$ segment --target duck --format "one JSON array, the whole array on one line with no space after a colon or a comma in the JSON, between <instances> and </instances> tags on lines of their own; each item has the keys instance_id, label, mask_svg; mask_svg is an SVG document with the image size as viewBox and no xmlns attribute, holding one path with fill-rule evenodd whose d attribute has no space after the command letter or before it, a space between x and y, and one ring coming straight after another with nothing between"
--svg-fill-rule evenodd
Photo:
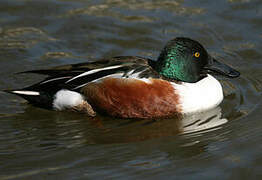
<instances>
[{"instance_id":1,"label":"duck","mask_svg":"<svg viewBox=\"0 0 262 180\"><path fill-rule=\"evenodd\" d=\"M43 75L47 76L44 80L24 88L17 89L5 90L6 92L17 95L27 100L31 104L43 108L51 109L59 111L69 110L84 113L88 116L94 117L99 113L120 118L150 118L167 117L175 115L192 114L209 110L218 106L223 101L223 90L220 83L213 75L218 75L230 78L235 78L240 76L239 72L228 65L217 60L208 54L207 50L197 41L186 37L177 37L167 42L156 60L151 59L138 56L120 56L102 59L92 62L65 65L56 67L49 69L45 69L26 71L20 73L30 73Z\"/></svg>"}]
</instances>

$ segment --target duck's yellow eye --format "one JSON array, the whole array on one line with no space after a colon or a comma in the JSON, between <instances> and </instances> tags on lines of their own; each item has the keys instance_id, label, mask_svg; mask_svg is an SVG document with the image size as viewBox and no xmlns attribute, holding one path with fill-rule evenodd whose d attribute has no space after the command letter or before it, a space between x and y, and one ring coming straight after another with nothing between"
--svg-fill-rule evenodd
<instances>
[{"instance_id":1,"label":"duck's yellow eye","mask_svg":"<svg viewBox=\"0 0 262 180\"><path fill-rule=\"evenodd\" d=\"M198 53L197 51L195 54L194 52L194 56L198 58L200 55L199 51Z\"/></svg>"}]
</instances>

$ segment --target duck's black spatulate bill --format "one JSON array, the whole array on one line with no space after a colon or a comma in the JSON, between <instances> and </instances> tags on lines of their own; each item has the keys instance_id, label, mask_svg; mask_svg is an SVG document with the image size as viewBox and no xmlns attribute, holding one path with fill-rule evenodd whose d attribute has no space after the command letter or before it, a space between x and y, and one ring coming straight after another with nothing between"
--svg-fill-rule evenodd
<instances>
[{"instance_id":1,"label":"duck's black spatulate bill","mask_svg":"<svg viewBox=\"0 0 262 180\"><path fill-rule=\"evenodd\" d=\"M211 57L209 57L209 61L208 65L204 67L204 70L208 72L209 73L213 73L217 74L231 78L235 78L240 76L240 72L238 72L238 71L223 63L222 63Z\"/></svg>"}]
</instances>

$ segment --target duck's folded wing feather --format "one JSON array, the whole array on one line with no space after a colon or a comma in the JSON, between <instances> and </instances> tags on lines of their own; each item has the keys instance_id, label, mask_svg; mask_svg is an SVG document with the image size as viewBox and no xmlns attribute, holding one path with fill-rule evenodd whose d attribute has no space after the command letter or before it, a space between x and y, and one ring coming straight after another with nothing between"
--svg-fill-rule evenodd
<instances>
[{"instance_id":1,"label":"duck's folded wing feather","mask_svg":"<svg viewBox=\"0 0 262 180\"><path fill-rule=\"evenodd\" d=\"M134 77L139 76L142 72L146 72L149 67L147 63L147 59L136 57L128 56L123 57L117 57L109 59L101 60L96 62L84 63L68 65L61 66L51 69L40 70L26 71L21 73L34 73L49 76L40 82L24 89L27 90L42 91L55 92L61 89L71 89L77 91L81 87L89 83L90 82L98 80L102 78L110 76L115 77L124 77L128 78L130 76Z\"/></svg>"}]
</instances>

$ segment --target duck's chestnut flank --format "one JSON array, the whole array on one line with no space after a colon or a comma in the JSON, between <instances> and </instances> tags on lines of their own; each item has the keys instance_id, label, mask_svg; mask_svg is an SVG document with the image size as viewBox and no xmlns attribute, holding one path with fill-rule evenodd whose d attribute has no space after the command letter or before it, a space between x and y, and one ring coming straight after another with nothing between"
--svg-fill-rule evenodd
<instances>
[{"instance_id":1,"label":"duck's chestnut flank","mask_svg":"<svg viewBox=\"0 0 262 180\"><path fill-rule=\"evenodd\" d=\"M179 102L179 96L174 93L174 89L170 82L164 80L158 79L149 79L148 82L143 81L135 79L106 78L102 81L98 83L91 83L82 89L82 93L87 97L87 100L92 106L97 108L113 116L128 118L147 118L169 116L175 113L180 113Z\"/></svg>"}]
</instances>

